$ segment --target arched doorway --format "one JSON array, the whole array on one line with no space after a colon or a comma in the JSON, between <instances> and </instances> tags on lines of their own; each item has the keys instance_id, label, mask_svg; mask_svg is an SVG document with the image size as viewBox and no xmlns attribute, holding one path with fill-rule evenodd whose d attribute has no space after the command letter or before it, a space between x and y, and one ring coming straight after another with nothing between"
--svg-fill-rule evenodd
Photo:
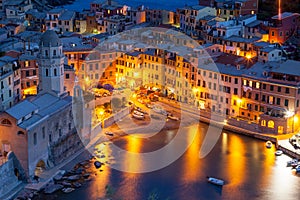
<instances>
[{"instance_id":1,"label":"arched doorway","mask_svg":"<svg viewBox=\"0 0 300 200\"><path fill-rule=\"evenodd\" d=\"M33 175L38 176L46 169L46 165L44 161L42 160L40 160L36 165L35 172L36 173Z\"/></svg>"}]
</instances>

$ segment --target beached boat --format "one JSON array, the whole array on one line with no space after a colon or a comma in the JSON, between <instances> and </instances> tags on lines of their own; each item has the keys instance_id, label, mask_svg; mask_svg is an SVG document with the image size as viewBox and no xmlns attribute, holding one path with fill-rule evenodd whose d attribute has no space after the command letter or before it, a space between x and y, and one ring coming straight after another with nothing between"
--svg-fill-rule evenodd
<instances>
[{"instance_id":1,"label":"beached boat","mask_svg":"<svg viewBox=\"0 0 300 200\"><path fill-rule=\"evenodd\" d=\"M272 146L272 142L271 141L267 141L266 143L266 147L269 148L273 147Z\"/></svg>"},{"instance_id":2,"label":"beached boat","mask_svg":"<svg viewBox=\"0 0 300 200\"><path fill-rule=\"evenodd\" d=\"M226 183L224 182L226 181L212 177L207 177L207 181L210 183L217 185L222 186Z\"/></svg>"},{"instance_id":3,"label":"beached boat","mask_svg":"<svg viewBox=\"0 0 300 200\"><path fill-rule=\"evenodd\" d=\"M105 134L109 136L113 136L113 133L108 131L106 131Z\"/></svg>"},{"instance_id":4,"label":"beached boat","mask_svg":"<svg viewBox=\"0 0 300 200\"><path fill-rule=\"evenodd\" d=\"M64 188L63 187L62 192L67 193L69 193L75 190L74 188L68 187L69 188Z\"/></svg>"},{"instance_id":5,"label":"beached boat","mask_svg":"<svg viewBox=\"0 0 300 200\"><path fill-rule=\"evenodd\" d=\"M142 120L145 118L144 115L139 115L135 113L133 113L132 116L133 117L137 119Z\"/></svg>"},{"instance_id":6,"label":"beached boat","mask_svg":"<svg viewBox=\"0 0 300 200\"><path fill-rule=\"evenodd\" d=\"M283 154L283 151L281 150L277 150L275 153L276 156L279 156Z\"/></svg>"},{"instance_id":7,"label":"beached boat","mask_svg":"<svg viewBox=\"0 0 300 200\"><path fill-rule=\"evenodd\" d=\"M171 115L167 115L168 118L172 120L177 121L179 120L179 118Z\"/></svg>"}]
</instances>

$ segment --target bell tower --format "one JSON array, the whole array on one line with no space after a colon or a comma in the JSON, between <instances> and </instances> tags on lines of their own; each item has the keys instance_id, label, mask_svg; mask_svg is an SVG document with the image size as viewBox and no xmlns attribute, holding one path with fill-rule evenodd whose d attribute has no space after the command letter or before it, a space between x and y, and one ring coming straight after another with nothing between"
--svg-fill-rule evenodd
<instances>
[{"instance_id":1,"label":"bell tower","mask_svg":"<svg viewBox=\"0 0 300 200\"><path fill-rule=\"evenodd\" d=\"M38 63L39 71L39 79L38 94L50 93L58 97L65 93L64 84L64 55L62 51L62 44L58 36L55 32L51 30L47 30L41 37L39 45Z\"/></svg>"}]
</instances>

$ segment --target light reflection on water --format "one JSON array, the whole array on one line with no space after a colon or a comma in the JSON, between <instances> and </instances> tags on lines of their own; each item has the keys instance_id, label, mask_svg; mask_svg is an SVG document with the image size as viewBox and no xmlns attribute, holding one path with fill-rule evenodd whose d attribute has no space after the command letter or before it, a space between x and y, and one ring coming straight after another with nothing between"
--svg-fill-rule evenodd
<instances>
[{"instance_id":1,"label":"light reflection on water","mask_svg":"<svg viewBox=\"0 0 300 200\"><path fill-rule=\"evenodd\" d=\"M83 199L97 199L105 195L105 186L110 185L116 189L114 199L131 200L143 200L147 198L151 192L155 190L159 195L161 200L168 197L173 200L226 199L298 199L300 192L300 177L295 175L290 168L286 168L286 161L291 160L285 155L277 157L274 155L275 149L274 144L271 149L267 149L264 142L232 133L228 132L222 134L218 142L212 151L203 159L199 159L198 155L207 127L201 123L199 127L195 125L187 128L182 134L178 143L172 148L177 148L181 145L186 144L193 136L193 131L198 131L193 143L188 149L185 154L172 164L158 171L141 174L137 173L125 173L109 168L107 164L101 172L97 171L96 180L91 182L83 188L77 190L70 194L65 199L70 200L76 197ZM148 140L132 136L127 136L113 142L115 144L132 152L147 152L157 149L174 137L175 130L162 132ZM117 160L114 162L125 166L129 169L138 170L146 166L138 159L134 157L125 157L121 160ZM226 180L226 185L221 189L206 182L206 176L215 176ZM109 151L110 145L105 145L104 152L108 154L113 154ZM169 152L165 152L160 159L165 159ZM107 156L106 159L111 160Z\"/></svg>"}]
</instances>

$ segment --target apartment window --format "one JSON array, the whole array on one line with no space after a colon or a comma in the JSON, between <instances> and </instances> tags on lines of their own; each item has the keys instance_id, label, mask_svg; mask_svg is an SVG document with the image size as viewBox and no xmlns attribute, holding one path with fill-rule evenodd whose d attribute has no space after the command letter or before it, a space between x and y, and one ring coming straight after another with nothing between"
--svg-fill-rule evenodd
<instances>
[{"instance_id":1,"label":"apartment window","mask_svg":"<svg viewBox=\"0 0 300 200\"><path fill-rule=\"evenodd\" d=\"M33 136L33 144L36 145L37 143L37 133L34 133Z\"/></svg>"},{"instance_id":2,"label":"apartment window","mask_svg":"<svg viewBox=\"0 0 300 200\"><path fill-rule=\"evenodd\" d=\"M285 93L287 94L291 93L290 92L289 88L286 88Z\"/></svg>"},{"instance_id":3,"label":"apartment window","mask_svg":"<svg viewBox=\"0 0 300 200\"><path fill-rule=\"evenodd\" d=\"M270 120L269 122L268 120L268 128L274 128L274 121Z\"/></svg>"},{"instance_id":4,"label":"apartment window","mask_svg":"<svg viewBox=\"0 0 300 200\"><path fill-rule=\"evenodd\" d=\"M280 104L281 99L279 98L277 98L276 103L277 105L281 105Z\"/></svg>"},{"instance_id":5,"label":"apartment window","mask_svg":"<svg viewBox=\"0 0 300 200\"><path fill-rule=\"evenodd\" d=\"M238 78L234 78L234 83L237 84L238 84Z\"/></svg>"},{"instance_id":6,"label":"apartment window","mask_svg":"<svg viewBox=\"0 0 300 200\"><path fill-rule=\"evenodd\" d=\"M266 89L266 84L263 84L263 89Z\"/></svg>"},{"instance_id":7,"label":"apartment window","mask_svg":"<svg viewBox=\"0 0 300 200\"><path fill-rule=\"evenodd\" d=\"M264 120L261 121L261 126L266 126L266 121Z\"/></svg>"},{"instance_id":8,"label":"apartment window","mask_svg":"<svg viewBox=\"0 0 300 200\"><path fill-rule=\"evenodd\" d=\"M299 100L297 100L296 103L296 107L299 107Z\"/></svg>"},{"instance_id":9,"label":"apartment window","mask_svg":"<svg viewBox=\"0 0 300 200\"><path fill-rule=\"evenodd\" d=\"M66 79L69 79L70 77L70 76L67 72L65 75Z\"/></svg>"},{"instance_id":10,"label":"apartment window","mask_svg":"<svg viewBox=\"0 0 300 200\"><path fill-rule=\"evenodd\" d=\"M255 94L255 100L258 100L259 98L259 94Z\"/></svg>"},{"instance_id":11,"label":"apartment window","mask_svg":"<svg viewBox=\"0 0 300 200\"><path fill-rule=\"evenodd\" d=\"M273 91L274 90L274 86L272 85L270 85L270 91Z\"/></svg>"},{"instance_id":12,"label":"apartment window","mask_svg":"<svg viewBox=\"0 0 300 200\"><path fill-rule=\"evenodd\" d=\"M214 79L217 79L217 74L215 73L214 75Z\"/></svg>"},{"instance_id":13,"label":"apartment window","mask_svg":"<svg viewBox=\"0 0 300 200\"><path fill-rule=\"evenodd\" d=\"M203 71L203 76L206 76L206 71Z\"/></svg>"},{"instance_id":14,"label":"apartment window","mask_svg":"<svg viewBox=\"0 0 300 200\"><path fill-rule=\"evenodd\" d=\"M238 93L238 88L234 88L234 95L237 95Z\"/></svg>"},{"instance_id":15,"label":"apartment window","mask_svg":"<svg viewBox=\"0 0 300 200\"><path fill-rule=\"evenodd\" d=\"M93 70L93 65L91 63L89 66L89 70L93 71L91 70Z\"/></svg>"},{"instance_id":16,"label":"apartment window","mask_svg":"<svg viewBox=\"0 0 300 200\"><path fill-rule=\"evenodd\" d=\"M284 104L287 108L289 104L289 100L286 99Z\"/></svg>"},{"instance_id":17,"label":"apartment window","mask_svg":"<svg viewBox=\"0 0 300 200\"><path fill-rule=\"evenodd\" d=\"M81 69L84 70L84 64L82 64Z\"/></svg>"},{"instance_id":18,"label":"apartment window","mask_svg":"<svg viewBox=\"0 0 300 200\"><path fill-rule=\"evenodd\" d=\"M212 78L212 72L209 73L209 78Z\"/></svg>"},{"instance_id":19,"label":"apartment window","mask_svg":"<svg viewBox=\"0 0 300 200\"><path fill-rule=\"evenodd\" d=\"M273 37L275 34L275 32L273 31L271 33Z\"/></svg>"},{"instance_id":20,"label":"apartment window","mask_svg":"<svg viewBox=\"0 0 300 200\"><path fill-rule=\"evenodd\" d=\"M26 77L29 77L30 75L29 70L28 70L24 73L26 73Z\"/></svg>"},{"instance_id":21,"label":"apartment window","mask_svg":"<svg viewBox=\"0 0 300 200\"><path fill-rule=\"evenodd\" d=\"M278 86L277 91L280 92L281 92L281 88L282 87Z\"/></svg>"},{"instance_id":22,"label":"apartment window","mask_svg":"<svg viewBox=\"0 0 300 200\"><path fill-rule=\"evenodd\" d=\"M260 87L260 83L258 82L256 82L256 88L259 89Z\"/></svg>"},{"instance_id":23,"label":"apartment window","mask_svg":"<svg viewBox=\"0 0 300 200\"><path fill-rule=\"evenodd\" d=\"M262 101L266 102L264 101L266 101L266 96L264 95L262 95Z\"/></svg>"}]
</instances>

